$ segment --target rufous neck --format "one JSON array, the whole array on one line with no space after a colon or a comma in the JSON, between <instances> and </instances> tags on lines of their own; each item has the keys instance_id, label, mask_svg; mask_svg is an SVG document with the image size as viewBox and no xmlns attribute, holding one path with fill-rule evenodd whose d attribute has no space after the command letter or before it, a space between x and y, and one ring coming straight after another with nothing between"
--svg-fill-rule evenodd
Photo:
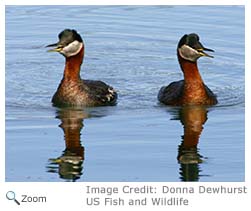
<instances>
[{"instance_id":1,"label":"rufous neck","mask_svg":"<svg viewBox=\"0 0 251 211\"><path fill-rule=\"evenodd\" d=\"M178 53L178 58L180 66L183 72L184 76L185 83L191 83L189 82L196 83L203 83L203 81L199 72L197 64L197 61L193 62L183 59Z\"/></svg>"},{"instance_id":2,"label":"rufous neck","mask_svg":"<svg viewBox=\"0 0 251 211\"><path fill-rule=\"evenodd\" d=\"M80 68L82 64L84 56L84 46L83 46L78 54L70 57L66 57L65 67L64 74L64 80L80 80Z\"/></svg>"}]
</instances>

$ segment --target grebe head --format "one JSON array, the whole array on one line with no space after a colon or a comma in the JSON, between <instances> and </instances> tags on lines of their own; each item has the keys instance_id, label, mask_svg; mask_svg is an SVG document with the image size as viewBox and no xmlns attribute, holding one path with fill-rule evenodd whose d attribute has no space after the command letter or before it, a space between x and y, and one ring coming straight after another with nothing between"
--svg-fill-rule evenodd
<instances>
[{"instance_id":1,"label":"grebe head","mask_svg":"<svg viewBox=\"0 0 251 211\"><path fill-rule=\"evenodd\" d=\"M205 56L213 58L214 57L204 52L205 51L209 51L214 52L213 50L206 48L199 42L199 37L197 34L193 33L189 34L185 34L180 40L178 44L177 50L180 57L184 59L192 62L196 62L198 58L202 57L200 56Z\"/></svg>"},{"instance_id":2,"label":"grebe head","mask_svg":"<svg viewBox=\"0 0 251 211\"><path fill-rule=\"evenodd\" d=\"M73 29L74 30L69 29L65 29L58 35L59 41L56 43L45 46L48 47L56 47L47 51L50 52L58 52L65 56L66 57L70 57L78 54L83 47L84 46L83 41L81 37L77 32L77 31Z\"/></svg>"}]
</instances>

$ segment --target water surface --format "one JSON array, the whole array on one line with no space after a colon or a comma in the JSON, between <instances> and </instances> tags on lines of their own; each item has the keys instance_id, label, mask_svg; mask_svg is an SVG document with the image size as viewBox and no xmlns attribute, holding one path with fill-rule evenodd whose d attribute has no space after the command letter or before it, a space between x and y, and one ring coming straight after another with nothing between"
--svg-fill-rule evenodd
<instances>
[{"instance_id":1,"label":"water surface","mask_svg":"<svg viewBox=\"0 0 251 211\"><path fill-rule=\"evenodd\" d=\"M6 181L244 181L244 134L244 114L245 110L244 95L244 54L245 50L244 35L244 7L232 6L6 6ZM47 53L44 46L56 42L58 33L66 28L74 28L82 35L85 42L85 58L81 73L82 78L102 80L113 86L119 93L118 105L114 107L106 107L82 109L77 108L59 109L52 106L50 101L62 77L65 59L59 54ZM207 108L201 107L184 108L163 106L157 103L157 94L160 87L182 78L176 56L177 42L184 33L198 32L204 46L215 50L214 58L201 58L198 64L205 83L218 95L219 105Z\"/></svg>"}]
</instances>

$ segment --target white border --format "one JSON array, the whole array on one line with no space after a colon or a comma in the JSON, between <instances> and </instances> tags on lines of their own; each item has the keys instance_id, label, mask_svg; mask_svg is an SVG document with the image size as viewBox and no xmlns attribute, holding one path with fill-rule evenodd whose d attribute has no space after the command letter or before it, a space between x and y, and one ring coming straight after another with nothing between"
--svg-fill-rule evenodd
<instances>
[{"instance_id":1,"label":"white border","mask_svg":"<svg viewBox=\"0 0 251 211\"><path fill-rule=\"evenodd\" d=\"M209 1L193 0L190 1L186 0L157 0L153 1L139 0L130 0L126 1L110 0L105 1L97 0L87 0L89 1L77 0L66 1L58 0L42 0L35 1L27 0L2 0L0 3L0 29L2 34L0 42L0 58L1 72L0 95L1 101L0 114L2 117L0 121L1 126L0 159L0 168L1 172L0 177L0 206L6 209L3 210L43 210L48 209L65 210L74 209L78 210L82 209L89 210L128 210L128 207L118 207L110 208L100 207L96 209L92 207L91 208L85 207L83 203L84 195L83 190L85 183L65 183L61 182L55 183L39 183L35 182L31 183L17 183L11 182L5 183L5 118L5 32L5 5L245 5L246 10L245 19L245 57L245 96L246 100L245 123L245 177L246 181L243 183L185 183L164 183L169 185L186 186L193 186L195 187L201 184L205 184L213 186L217 185L238 186L245 185L250 188L251 174L251 167L250 163L251 155L250 151L251 145L250 126L250 106L251 102L250 98L251 92L246 90L251 90L249 80L251 77L251 65L250 40L251 36L250 29L250 15L251 7L248 0L213 0ZM244 210L249 206L250 194L241 197L237 196L230 196L226 195L201 197L200 195L195 195L191 198L198 197L196 205L189 207L160 207L155 209L165 210L167 209L172 210L178 208L174 210L196 210L208 208L216 210L232 208L237 208ZM38 205L34 204L23 206L17 206L13 203L10 203L5 197L6 191L13 188L20 192L25 192L37 194L38 192L42 195L45 194L50 196L51 201L45 205ZM94 185L111 185L120 186L124 183L90 183ZM131 207L130 210L142 210L147 207ZM143 183L145 184L162 185L162 183ZM136 183L128 183L134 185Z\"/></svg>"}]
</instances>

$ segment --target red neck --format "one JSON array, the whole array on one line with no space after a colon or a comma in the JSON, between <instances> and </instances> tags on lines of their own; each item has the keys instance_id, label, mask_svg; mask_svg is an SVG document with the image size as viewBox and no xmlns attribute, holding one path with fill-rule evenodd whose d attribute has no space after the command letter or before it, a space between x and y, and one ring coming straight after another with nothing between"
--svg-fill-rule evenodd
<instances>
[{"instance_id":1,"label":"red neck","mask_svg":"<svg viewBox=\"0 0 251 211\"><path fill-rule=\"evenodd\" d=\"M64 76L63 80L70 80L75 81L80 80L80 68L83 61L84 53L84 46L83 46L78 54L74 56L68 57L66 59L64 74Z\"/></svg>"},{"instance_id":2,"label":"red neck","mask_svg":"<svg viewBox=\"0 0 251 211\"><path fill-rule=\"evenodd\" d=\"M197 65L197 61L193 62L183 59L178 53L178 58L180 66L183 72L184 76L185 83L202 84L203 82L203 81L199 72L198 66Z\"/></svg>"},{"instance_id":3,"label":"red neck","mask_svg":"<svg viewBox=\"0 0 251 211\"><path fill-rule=\"evenodd\" d=\"M178 55L178 59L182 70L184 75L184 81L183 100L188 104L193 104L202 103L207 96L204 84L199 72L197 65L197 62L194 62L188 61L180 57L179 53Z\"/></svg>"}]
</instances>

